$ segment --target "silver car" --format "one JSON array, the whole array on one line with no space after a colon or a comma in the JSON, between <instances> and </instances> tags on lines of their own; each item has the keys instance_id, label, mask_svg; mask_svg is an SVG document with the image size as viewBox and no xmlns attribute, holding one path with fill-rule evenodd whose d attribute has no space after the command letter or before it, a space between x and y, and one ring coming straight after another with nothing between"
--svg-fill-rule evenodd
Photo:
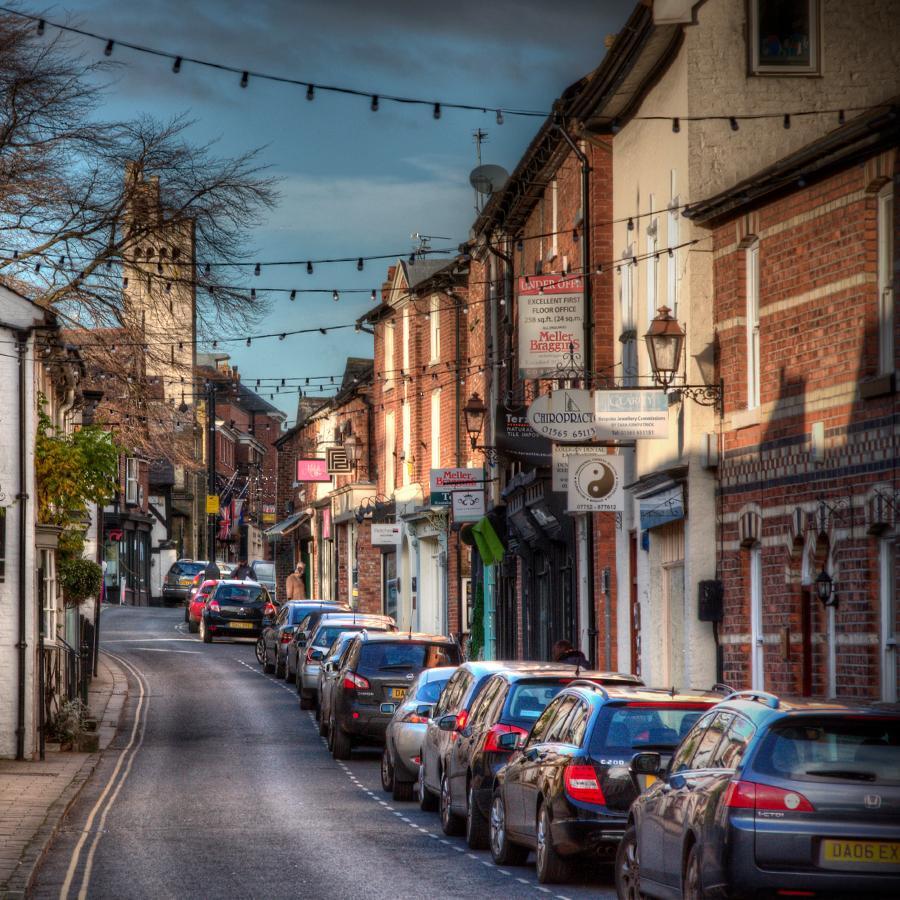
<instances>
[{"instance_id":1,"label":"silver car","mask_svg":"<svg viewBox=\"0 0 900 900\"><path fill-rule=\"evenodd\" d=\"M301 709L310 709L318 706L318 690L320 665L336 637L343 632L358 632L365 629L371 631L397 631L394 619L389 616L369 614L348 614L344 612L330 613L324 612L307 642L304 653L298 657L299 665L297 679L297 685Z\"/></svg>"},{"instance_id":2,"label":"silver car","mask_svg":"<svg viewBox=\"0 0 900 900\"><path fill-rule=\"evenodd\" d=\"M418 778L422 744L434 705L445 686L456 670L453 666L424 669L412 684L403 703L398 706L387 728L381 766L381 777L384 790L392 793L393 798L400 801L413 799L414 786Z\"/></svg>"}]
</instances>

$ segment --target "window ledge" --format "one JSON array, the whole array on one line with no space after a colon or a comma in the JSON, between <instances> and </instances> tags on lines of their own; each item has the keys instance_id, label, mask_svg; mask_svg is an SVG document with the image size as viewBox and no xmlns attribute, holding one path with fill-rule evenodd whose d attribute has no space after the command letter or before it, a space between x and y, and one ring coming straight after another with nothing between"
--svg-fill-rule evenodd
<instances>
[{"instance_id":1,"label":"window ledge","mask_svg":"<svg viewBox=\"0 0 900 900\"><path fill-rule=\"evenodd\" d=\"M739 410L731 414L731 423L733 429L738 430L760 424L761 418L760 407L748 408L750 409Z\"/></svg>"},{"instance_id":2,"label":"window ledge","mask_svg":"<svg viewBox=\"0 0 900 900\"><path fill-rule=\"evenodd\" d=\"M861 382L859 386L860 399L870 399L895 394L896 386L896 373L892 372Z\"/></svg>"}]
</instances>

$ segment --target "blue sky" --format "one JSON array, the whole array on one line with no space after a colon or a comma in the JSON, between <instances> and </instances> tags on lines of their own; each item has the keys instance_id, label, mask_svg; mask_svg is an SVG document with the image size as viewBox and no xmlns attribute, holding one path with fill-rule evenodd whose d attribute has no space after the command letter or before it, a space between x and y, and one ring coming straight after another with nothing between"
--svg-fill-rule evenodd
<instances>
[{"instance_id":1,"label":"blue sky","mask_svg":"<svg viewBox=\"0 0 900 900\"><path fill-rule=\"evenodd\" d=\"M113 58L119 65L112 77L102 115L119 118L147 114L164 119L185 113L193 122L188 135L199 143L217 139L219 153L231 155L262 146L261 159L281 181L279 206L247 238L248 248L261 259L351 256L410 250L412 232L450 237L453 246L466 238L475 213L467 174L476 163L472 133L478 126L489 133L482 159L512 169L542 120L509 116L498 126L494 114L445 110L436 122L429 107L400 107L384 102L374 114L365 99L320 93L309 103L302 89L253 80L241 90L238 77L186 65L174 76L169 62L116 47ZM634 4L631 0L488 0L459 0L452 4L346 0L179 0L74 0L41 10L48 19L66 19L90 31L182 54L311 81L351 86L369 92L480 104L546 110L567 85L596 66L604 54L604 38L622 26ZM371 355L371 338L350 331L228 346L247 383L256 378L340 374L347 355ZM257 332L351 322L369 306L368 295L345 295L336 304L328 293L291 301L278 294ZM310 277L303 268L263 270L258 286L377 289L387 266L370 263L361 274L354 264L322 266ZM294 418L296 394L275 397L274 402ZM76 43L87 55L102 55L102 45L88 40Z\"/></svg>"}]
</instances>

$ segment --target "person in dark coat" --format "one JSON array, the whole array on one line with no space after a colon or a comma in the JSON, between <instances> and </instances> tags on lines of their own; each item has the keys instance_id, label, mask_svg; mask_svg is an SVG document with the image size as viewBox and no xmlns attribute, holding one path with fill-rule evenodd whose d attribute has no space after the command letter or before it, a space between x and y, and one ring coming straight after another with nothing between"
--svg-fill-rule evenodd
<instances>
[{"instance_id":1,"label":"person in dark coat","mask_svg":"<svg viewBox=\"0 0 900 900\"><path fill-rule=\"evenodd\" d=\"M590 667L588 661L584 654L579 650L573 647L570 641L563 639L555 642L552 653L553 661L563 664L576 666L582 668Z\"/></svg>"},{"instance_id":2,"label":"person in dark coat","mask_svg":"<svg viewBox=\"0 0 900 900\"><path fill-rule=\"evenodd\" d=\"M253 573L246 560L242 560L232 574L231 578L235 580L255 580Z\"/></svg>"}]
</instances>

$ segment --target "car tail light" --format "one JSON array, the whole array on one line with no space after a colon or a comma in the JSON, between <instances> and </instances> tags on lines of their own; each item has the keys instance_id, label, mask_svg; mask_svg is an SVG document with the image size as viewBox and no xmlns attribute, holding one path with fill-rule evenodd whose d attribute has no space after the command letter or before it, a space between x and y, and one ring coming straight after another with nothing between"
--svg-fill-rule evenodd
<instances>
[{"instance_id":1,"label":"car tail light","mask_svg":"<svg viewBox=\"0 0 900 900\"><path fill-rule=\"evenodd\" d=\"M267 616L272 616L275 612L275 608L274 604L270 602L266 602L263 608L263 615L269 617Z\"/></svg>"},{"instance_id":2,"label":"car tail light","mask_svg":"<svg viewBox=\"0 0 900 900\"><path fill-rule=\"evenodd\" d=\"M352 672L349 672L345 674L343 681L343 687L348 690L364 689L368 689L370 686L369 682L364 678Z\"/></svg>"},{"instance_id":3,"label":"car tail light","mask_svg":"<svg viewBox=\"0 0 900 900\"><path fill-rule=\"evenodd\" d=\"M466 726L469 714L467 709L463 709L456 715L455 726L455 731L462 731Z\"/></svg>"},{"instance_id":4,"label":"car tail light","mask_svg":"<svg viewBox=\"0 0 900 900\"><path fill-rule=\"evenodd\" d=\"M500 735L508 733L517 733L526 736L528 732L515 726L502 724L498 723L491 727L487 733L483 752L508 753L509 751L502 748L498 745L497 741Z\"/></svg>"},{"instance_id":5,"label":"car tail light","mask_svg":"<svg viewBox=\"0 0 900 900\"><path fill-rule=\"evenodd\" d=\"M726 790L724 797L724 807L735 809L747 809L771 811L813 812L814 808L808 799L798 792L767 785L746 781L732 781Z\"/></svg>"},{"instance_id":6,"label":"car tail light","mask_svg":"<svg viewBox=\"0 0 900 900\"><path fill-rule=\"evenodd\" d=\"M311 646L307 651L306 656L306 662L309 663L313 662L313 655L316 648Z\"/></svg>"},{"instance_id":7,"label":"car tail light","mask_svg":"<svg viewBox=\"0 0 900 900\"><path fill-rule=\"evenodd\" d=\"M570 764L566 768L564 778L566 792L572 799L597 805L605 805L605 798L599 783L596 771L593 766L587 765Z\"/></svg>"},{"instance_id":8,"label":"car tail light","mask_svg":"<svg viewBox=\"0 0 900 900\"><path fill-rule=\"evenodd\" d=\"M211 612L218 613L220 612L220 606L217 600L209 600L208 607Z\"/></svg>"}]
</instances>

